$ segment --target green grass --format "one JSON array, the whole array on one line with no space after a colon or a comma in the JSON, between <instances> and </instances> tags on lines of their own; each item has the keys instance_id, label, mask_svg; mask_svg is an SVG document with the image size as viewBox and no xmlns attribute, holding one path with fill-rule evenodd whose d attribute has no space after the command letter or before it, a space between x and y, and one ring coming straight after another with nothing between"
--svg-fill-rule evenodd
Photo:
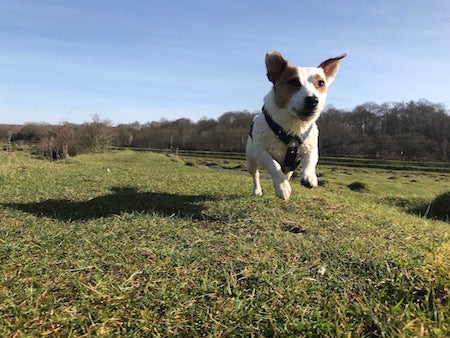
<instances>
[{"instance_id":1,"label":"green grass","mask_svg":"<svg viewBox=\"0 0 450 338\"><path fill-rule=\"evenodd\" d=\"M429 172L319 166L321 186L313 191L303 187L294 179L292 199L286 203L275 197L270 179L263 179L263 197L251 197L251 177L242 174L242 162L126 151L82 156L60 162L50 163L33 158L27 151L0 154L0 336L81 336L90 335L153 336L363 336L448 336L450 321L450 223L420 217L419 207L450 190L450 174ZM366 189L356 192L347 187L354 182L362 182Z\"/></svg>"}]
</instances>

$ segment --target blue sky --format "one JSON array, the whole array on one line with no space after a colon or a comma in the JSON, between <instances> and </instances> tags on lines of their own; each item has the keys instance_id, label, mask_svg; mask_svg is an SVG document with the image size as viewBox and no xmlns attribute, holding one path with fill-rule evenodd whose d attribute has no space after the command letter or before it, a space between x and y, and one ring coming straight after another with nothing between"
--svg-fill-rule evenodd
<instances>
[{"instance_id":1,"label":"blue sky","mask_svg":"<svg viewBox=\"0 0 450 338\"><path fill-rule=\"evenodd\" d=\"M217 1L191 0L187 1L99 0L0 0L0 123L48 122L57 123L68 121L78 123L90 121L95 114L114 123L146 122L186 117L196 121L202 117L217 118L226 111L241 110L257 111L261 107L263 97L271 87L265 76L264 56L268 49L279 50L293 65L316 66L325 59L347 52L336 80L329 89L327 102L337 108L350 109L361 103L372 101L377 103L425 99L450 106L450 86L446 79L450 73L450 0L314 1L247 1L241 0Z\"/></svg>"}]
</instances>

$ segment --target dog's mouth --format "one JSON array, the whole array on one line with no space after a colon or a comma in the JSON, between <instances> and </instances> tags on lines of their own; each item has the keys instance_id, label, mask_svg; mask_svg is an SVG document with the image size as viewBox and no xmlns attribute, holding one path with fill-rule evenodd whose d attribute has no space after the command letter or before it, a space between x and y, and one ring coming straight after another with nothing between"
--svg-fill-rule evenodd
<instances>
[{"instance_id":1,"label":"dog's mouth","mask_svg":"<svg viewBox=\"0 0 450 338\"><path fill-rule=\"evenodd\" d=\"M293 107L292 109L299 118L303 120L307 120L311 118L317 112L316 109L298 109Z\"/></svg>"}]
</instances>

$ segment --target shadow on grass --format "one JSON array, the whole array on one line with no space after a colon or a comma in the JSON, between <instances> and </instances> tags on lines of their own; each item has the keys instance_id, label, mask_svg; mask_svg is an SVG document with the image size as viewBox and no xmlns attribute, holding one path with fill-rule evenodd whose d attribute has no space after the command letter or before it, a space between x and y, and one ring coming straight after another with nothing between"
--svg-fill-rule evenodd
<instances>
[{"instance_id":1,"label":"shadow on grass","mask_svg":"<svg viewBox=\"0 0 450 338\"><path fill-rule=\"evenodd\" d=\"M413 208L409 208L409 212L432 219L436 219L450 223L450 191L449 191L435 197L430 203L424 203Z\"/></svg>"},{"instance_id":2,"label":"shadow on grass","mask_svg":"<svg viewBox=\"0 0 450 338\"><path fill-rule=\"evenodd\" d=\"M439 220L450 223L450 191L448 191L435 197L433 200L429 201L422 198L413 198L391 197L383 198L384 202L390 205L394 205L398 207L405 212L411 214L421 217L425 217L431 219Z\"/></svg>"},{"instance_id":3,"label":"shadow on grass","mask_svg":"<svg viewBox=\"0 0 450 338\"><path fill-rule=\"evenodd\" d=\"M202 212L205 209L204 202L208 200L212 200L213 196L203 195L184 195L172 194L161 192L138 192L135 188L127 187L113 187L110 194L98 197L85 201L73 201L64 199L58 200L48 200L40 202L22 203L10 203L2 204L2 206L26 212L42 217L47 217L67 221L74 221L95 219L123 213L130 213L135 212L160 214L164 216L172 216L199 220L204 218Z\"/></svg>"}]
</instances>

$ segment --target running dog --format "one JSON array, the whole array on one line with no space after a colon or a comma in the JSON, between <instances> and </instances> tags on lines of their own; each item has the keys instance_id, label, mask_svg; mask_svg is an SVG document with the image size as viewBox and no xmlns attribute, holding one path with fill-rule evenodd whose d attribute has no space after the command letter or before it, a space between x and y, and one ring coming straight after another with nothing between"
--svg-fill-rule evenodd
<instances>
[{"instance_id":1,"label":"running dog","mask_svg":"<svg viewBox=\"0 0 450 338\"><path fill-rule=\"evenodd\" d=\"M318 159L318 130L316 122L325 104L327 89L334 79L342 60L346 54L324 61L317 67L297 67L290 65L278 51L269 51L266 55L265 60L268 80L274 85L265 97L262 112L254 118L247 141L246 152L247 169L253 177L253 195L262 195L258 167L265 167L271 175L276 195L284 200L290 199L291 191L289 180L297 167L302 166L301 183L308 188L318 187L318 182L315 170Z\"/></svg>"}]
</instances>

